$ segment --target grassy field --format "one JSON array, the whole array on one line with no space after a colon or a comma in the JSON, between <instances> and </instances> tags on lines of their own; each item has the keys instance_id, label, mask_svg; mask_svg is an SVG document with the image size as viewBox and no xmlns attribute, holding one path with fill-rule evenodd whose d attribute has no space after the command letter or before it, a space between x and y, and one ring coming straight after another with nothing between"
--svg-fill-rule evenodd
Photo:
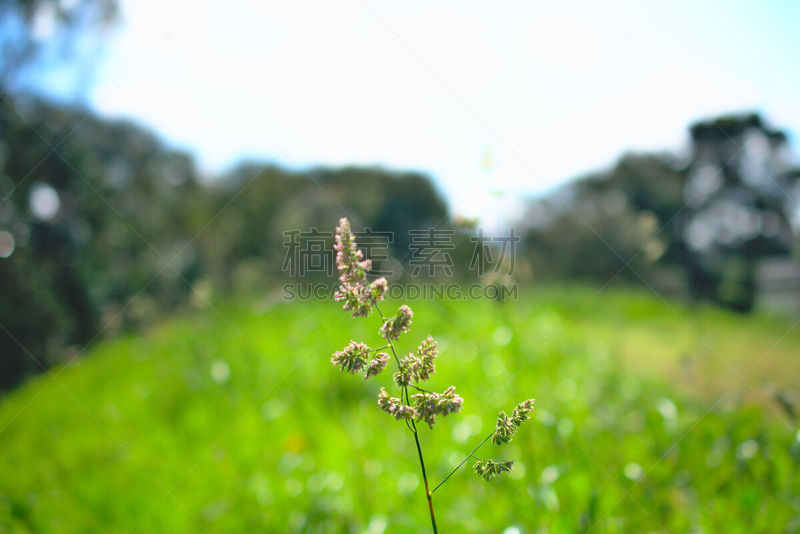
<instances>
[{"instance_id":1,"label":"grassy field","mask_svg":"<svg viewBox=\"0 0 800 534\"><path fill-rule=\"evenodd\" d=\"M483 457L518 460L510 476L486 483L464 468L433 496L441 532L518 533L547 532L796 532L800 527L800 432L791 412L792 391L800 389L800 325L764 317L742 317L711 309L692 309L635 292L565 289L525 293L519 302L414 302L415 324L399 345L409 351L429 332L440 340L439 364L430 385L438 391L453 383L465 401L463 413L441 419L434 431L422 430L420 438L434 485L492 428L497 412L531 396L537 398L535 417L502 449L489 443L477 453ZM378 318L353 320L333 303L265 301L257 305L229 304L194 311L149 332L100 344L83 359L33 380L0 400L0 532L427 532L429 524L413 440L407 429L374 407L379 383L342 374L330 365L328 356L354 338L378 345Z\"/></svg>"}]
</instances>

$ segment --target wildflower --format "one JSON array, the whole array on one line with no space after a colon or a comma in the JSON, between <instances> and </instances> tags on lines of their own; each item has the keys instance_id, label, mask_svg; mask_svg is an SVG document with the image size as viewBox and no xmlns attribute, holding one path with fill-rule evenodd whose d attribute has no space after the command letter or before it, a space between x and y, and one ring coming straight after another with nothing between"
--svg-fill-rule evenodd
<instances>
[{"instance_id":1,"label":"wildflower","mask_svg":"<svg viewBox=\"0 0 800 534\"><path fill-rule=\"evenodd\" d=\"M385 389L386 388L381 387L378 397L378 401L377 403L378 407L390 414L394 408L394 406L401 403L401 400L398 398L391 397Z\"/></svg>"},{"instance_id":2,"label":"wildflower","mask_svg":"<svg viewBox=\"0 0 800 534\"><path fill-rule=\"evenodd\" d=\"M493 443L500 445L510 441L517 428L511 419L509 419L505 412L501 411L498 416L496 426L496 430L492 438Z\"/></svg>"},{"instance_id":3,"label":"wildflower","mask_svg":"<svg viewBox=\"0 0 800 534\"><path fill-rule=\"evenodd\" d=\"M348 218L341 218L339 224L336 228L334 249L337 251L336 260L336 264L340 274L339 280L344 284L357 284L361 282L366 278L366 274L371 268L371 260L367 259L363 260L363 254L357 247L355 236L352 232Z\"/></svg>"},{"instance_id":4,"label":"wildflower","mask_svg":"<svg viewBox=\"0 0 800 534\"><path fill-rule=\"evenodd\" d=\"M463 399L455 393L455 386L450 386L443 393L423 392L416 394L411 397L415 402L415 406L419 419L424 420L432 429L436 415L445 416L451 413L459 413L463 404Z\"/></svg>"},{"instance_id":5,"label":"wildflower","mask_svg":"<svg viewBox=\"0 0 800 534\"><path fill-rule=\"evenodd\" d=\"M399 339L400 335L409 331L412 321L413 313L410 307L406 305L402 305L395 316L386 319L380 329L378 334L387 339L395 340Z\"/></svg>"},{"instance_id":6,"label":"wildflower","mask_svg":"<svg viewBox=\"0 0 800 534\"><path fill-rule=\"evenodd\" d=\"M344 302L343 309L353 312L353 317L368 316L375 304L384 297L388 289L387 279L381 277L368 284L366 280L368 271L372 268L371 260L363 258L363 253L358 248L348 220L342 217L336 229L334 249L336 250L336 263L341 284L334 294L334 300Z\"/></svg>"},{"instance_id":7,"label":"wildflower","mask_svg":"<svg viewBox=\"0 0 800 534\"><path fill-rule=\"evenodd\" d=\"M367 379L380 373L385 367L390 357L387 353L379 353L368 363L366 372L365 379Z\"/></svg>"},{"instance_id":8,"label":"wildflower","mask_svg":"<svg viewBox=\"0 0 800 534\"><path fill-rule=\"evenodd\" d=\"M437 417L460 412L463 405L463 398L456 394L454 386L449 386L442 394L420 388L417 383L429 380L435 371L435 363L438 356L437 343L430 335L418 345L415 351L400 360L393 341L409 331L412 324L413 312L409 306L401 305L394 316L384 319L378 333L386 341L398 366L392 380L402 389L399 397L393 397L381 386L376 406L396 419L404 421L417 438L417 423L424 421L432 429ZM367 276L373 265L358 248L348 220L343 217L336 228L335 241L336 261L340 283L334 295L335 300L343 303L343 308L352 312L353 317L368 316L388 292L388 281L382 277L369 281ZM491 437L493 442L499 445L510 441L519 426L527 420L534 407L534 399L529 399L516 406L510 417L504 412L499 413L495 430L488 436L438 485L429 491L419 439L415 439L424 481L434 533L436 529L431 494L473 456L477 461L474 465L475 472L487 481L513 469L513 461L498 462L478 459L473 453ZM390 358L389 353L374 351L362 343L351 341L347 347L333 354L331 362L342 370L355 374L363 370L365 380L381 373L386 367ZM419 392L409 396L409 386Z\"/></svg>"},{"instance_id":9,"label":"wildflower","mask_svg":"<svg viewBox=\"0 0 800 534\"><path fill-rule=\"evenodd\" d=\"M341 370L352 373L358 373L367 363L367 358L370 352L370 348L363 343L356 342L351 340L350 344L341 351L336 351L331 359L332 364L341 368Z\"/></svg>"},{"instance_id":10,"label":"wildflower","mask_svg":"<svg viewBox=\"0 0 800 534\"><path fill-rule=\"evenodd\" d=\"M511 471L514 461L499 462L495 462L491 460L478 460L473 467L477 474L487 481L502 474L504 472Z\"/></svg>"},{"instance_id":11,"label":"wildflower","mask_svg":"<svg viewBox=\"0 0 800 534\"><path fill-rule=\"evenodd\" d=\"M527 415L533 411L535 399L529 399L518 404L513 411L510 418L502 411L499 413L496 425L496 430L492 438L493 443L500 445L509 442L520 425L529 418Z\"/></svg>"},{"instance_id":12,"label":"wildflower","mask_svg":"<svg viewBox=\"0 0 800 534\"><path fill-rule=\"evenodd\" d=\"M396 408L393 414L396 419L401 420L410 420L416 418L420 418L415 408L404 404L399 404Z\"/></svg>"},{"instance_id":13,"label":"wildflower","mask_svg":"<svg viewBox=\"0 0 800 534\"><path fill-rule=\"evenodd\" d=\"M421 366L421 361L415 356L410 354L400 361L399 370L394 375L394 380L397 385L401 387L407 386L415 381L419 381L419 376L418 371Z\"/></svg>"},{"instance_id":14,"label":"wildflower","mask_svg":"<svg viewBox=\"0 0 800 534\"><path fill-rule=\"evenodd\" d=\"M410 354L400 361L399 371L395 373L394 378L396 384L401 387L404 387L415 382L427 381L436 369L434 364L438 353L436 349L436 342L430 335L417 347L416 354Z\"/></svg>"},{"instance_id":15,"label":"wildflower","mask_svg":"<svg viewBox=\"0 0 800 534\"><path fill-rule=\"evenodd\" d=\"M363 288L361 296L361 304L367 306L371 309L378 301L382 300L388 290L388 285L387 281L384 277L380 277Z\"/></svg>"},{"instance_id":16,"label":"wildflower","mask_svg":"<svg viewBox=\"0 0 800 534\"><path fill-rule=\"evenodd\" d=\"M429 335L418 347L416 352L420 361L419 378L421 380L426 380L435 372L435 360L438 354L437 347L437 342Z\"/></svg>"},{"instance_id":17,"label":"wildflower","mask_svg":"<svg viewBox=\"0 0 800 534\"><path fill-rule=\"evenodd\" d=\"M518 427L525 421L529 418L528 415L530 413L534 410L535 399L529 399L518 404L516 408L512 411L511 419L515 426Z\"/></svg>"},{"instance_id":18,"label":"wildflower","mask_svg":"<svg viewBox=\"0 0 800 534\"><path fill-rule=\"evenodd\" d=\"M401 399L390 396L383 387L382 387L379 393L377 405L382 410L399 420L409 420L419 416L414 407L403 404Z\"/></svg>"},{"instance_id":19,"label":"wildflower","mask_svg":"<svg viewBox=\"0 0 800 534\"><path fill-rule=\"evenodd\" d=\"M343 309L353 311L353 316L356 317L365 315L366 311L361 309L360 301L361 295L361 286L357 284L342 283L334 294L334 300L340 302L344 301Z\"/></svg>"}]
</instances>

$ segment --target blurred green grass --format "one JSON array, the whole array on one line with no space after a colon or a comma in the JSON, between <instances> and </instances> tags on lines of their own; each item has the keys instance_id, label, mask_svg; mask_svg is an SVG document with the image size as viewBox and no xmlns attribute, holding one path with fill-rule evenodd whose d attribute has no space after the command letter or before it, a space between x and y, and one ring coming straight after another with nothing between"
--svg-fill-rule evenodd
<instances>
[{"instance_id":1,"label":"blurred green grass","mask_svg":"<svg viewBox=\"0 0 800 534\"><path fill-rule=\"evenodd\" d=\"M438 337L442 351L431 386L438 391L453 383L466 402L461 414L440 419L434 431L423 430L420 438L434 485L491 429L497 412L531 396L538 400L534 418L507 447L483 446L479 456L518 460L511 476L486 484L465 468L433 495L441 532L795 532L800 526L800 437L797 423L773 399L775 392L800 387L800 329L790 331L791 323L766 317L743 317L708 308L691 308L635 292L566 288L524 293L518 302L412 302L416 322L399 346L409 351L428 333ZM334 303L265 301L255 305L228 302L188 313L146 333L100 344L86 357L29 382L0 401L0 530L15 532L426 532L429 525L413 441L406 428L375 408L377 390L388 374L367 382L333 369L327 358L353 338L377 345L377 318L353 320ZM386 303L383 310L391 312L398 303Z\"/></svg>"}]
</instances>

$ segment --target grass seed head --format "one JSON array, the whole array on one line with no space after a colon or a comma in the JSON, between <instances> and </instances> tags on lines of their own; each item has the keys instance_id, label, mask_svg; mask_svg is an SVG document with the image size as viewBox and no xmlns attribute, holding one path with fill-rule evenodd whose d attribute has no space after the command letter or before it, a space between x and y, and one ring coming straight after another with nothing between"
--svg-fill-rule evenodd
<instances>
[{"instance_id":1,"label":"grass seed head","mask_svg":"<svg viewBox=\"0 0 800 534\"><path fill-rule=\"evenodd\" d=\"M408 332L412 323L413 313L410 307L406 305L402 305L395 316L387 318L384 322L379 331L380 336L389 340L395 340L399 339L400 335Z\"/></svg>"},{"instance_id":2,"label":"grass seed head","mask_svg":"<svg viewBox=\"0 0 800 534\"><path fill-rule=\"evenodd\" d=\"M496 462L489 460L478 460L473 467L476 473L482 478L487 481L500 475L505 472L511 471L513 466L514 461Z\"/></svg>"},{"instance_id":3,"label":"grass seed head","mask_svg":"<svg viewBox=\"0 0 800 534\"><path fill-rule=\"evenodd\" d=\"M371 349L365 344L351 340L350 344L341 351L335 352L330 360L333 365L338 367L343 371L352 373L356 373L365 367Z\"/></svg>"},{"instance_id":4,"label":"grass seed head","mask_svg":"<svg viewBox=\"0 0 800 534\"><path fill-rule=\"evenodd\" d=\"M390 357L387 353L379 353L367 364L367 368L365 376L365 379L378 375L385 368Z\"/></svg>"}]
</instances>

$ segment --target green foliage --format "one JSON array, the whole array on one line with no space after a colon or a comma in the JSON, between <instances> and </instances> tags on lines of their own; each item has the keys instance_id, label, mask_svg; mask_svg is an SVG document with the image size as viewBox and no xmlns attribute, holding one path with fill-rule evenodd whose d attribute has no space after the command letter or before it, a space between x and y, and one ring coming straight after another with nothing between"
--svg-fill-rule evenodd
<instances>
[{"instance_id":1,"label":"green foliage","mask_svg":"<svg viewBox=\"0 0 800 534\"><path fill-rule=\"evenodd\" d=\"M740 114L696 122L690 128L690 152L687 156L665 153L625 154L612 168L590 173L531 203L526 234L526 254L537 277L592 280L604 283L614 279L657 288L663 292L714 302L741 311L751 311L756 301L755 267L759 260L777 255L788 259L797 242L798 227L794 221L794 203L787 199L787 192L798 188L800 173L785 157L789 137L755 114Z\"/></svg>"},{"instance_id":2,"label":"green foliage","mask_svg":"<svg viewBox=\"0 0 800 534\"><path fill-rule=\"evenodd\" d=\"M275 303L270 307L239 304L198 312L145 333L99 344L87 358L32 380L0 401L0 531L75 532L367 532L418 533L429 527L413 443L404 424L392 424L373 406L380 384L332 371L323 354L376 333L374 321L353 321L329 302ZM440 343L441 355L433 382L456 385L468 401L458 417L438 420L436 432L420 429L429 477L438 481L463 458L463 449L492 428L488 422L526 392L536 391L540 399L525 438L505 444L503 454L515 458L514 470L488 484L461 470L436 494L437 520L442 532L500 532L514 525L521 532L793 532L800 524L800 443L797 426L769 399L757 394L767 378L781 388L799 388L796 352L800 335L779 321L666 304L642 294L614 292L596 298L596 289L523 293L521 302L413 302L415 327L431 333Z\"/></svg>"},{"instance_id":3,"label":"green foliage","mask_svg":"<svg viewBox=\"0 0 800 534\"><path fill-rule=\"evenodd\" d=\"M102 120L83 109L59 107L29 96L0 98L0 231L13 235L16 245L10 257L0 259L0 288L5 299L0 304L0 321L9 331L0 330L0 390L8 388L63 357L100 336L140 328L181 307L210 287L226 294L250 294L285 282L286 232L328 227L333 214L346 210L364 227L398 235L447 221L446 205L427 177L413 173L396 173L376 168L313 169L308 172L286 170L270 165L243 164L217 180L203 183L189 155L166 147L156 136L128 122ZM32 193L43 186L57 195L61 209L44 221L31 208ZM416 203L411 220L403 211L412 201ZM38 364L24 351L23 346L37 354ZM327 273L314 273L320 281Z\"/></svg>"}]
</instances>

